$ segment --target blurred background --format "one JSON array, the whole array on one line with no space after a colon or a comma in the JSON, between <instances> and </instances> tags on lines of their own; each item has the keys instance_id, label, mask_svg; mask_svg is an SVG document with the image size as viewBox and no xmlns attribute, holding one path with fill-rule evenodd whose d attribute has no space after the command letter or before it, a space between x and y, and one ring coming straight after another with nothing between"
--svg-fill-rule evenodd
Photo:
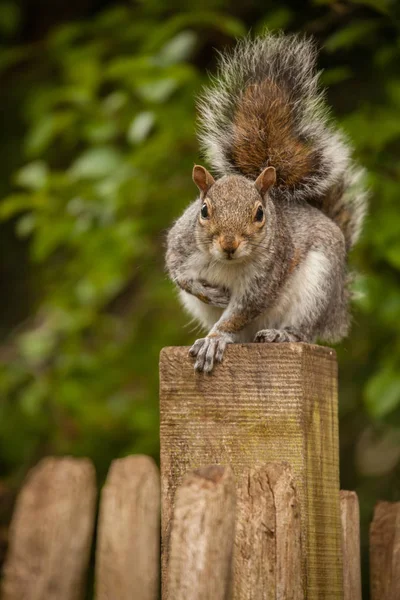
<instances>
[{"instance_id":1,"label":"blurred background","mask_svg":"<svg viewBox=\"0 0 400 600\"><path fill-rule=\"evenodd\" d=\"M400 46L399 3L394 0L308 0L252 0L130 1L114 0L4 0L0 2L0 62L2 126L0 130L0 555L5 555L8 524L15 495L28 469L46 454L67 454L92 457L101 485L111 460L129 453L146 453L158 458L158 355L162 346L188 344L196 338L163 271L165 230L197 193L191 179L192 164L201 160L195 134L195 96L215 68L216 53L250 30L255 34L265 27L313 33L322 49L319 62L335 117L354 142L358 159L367 167L372 193L370 211L361 241L350 260L358 272L352 334L339 348L340 384L341 487L358 491L361 508L365 598L368 586L366 543L373 506L378 499L400 500Z\"/></svg>"}]
</instances>

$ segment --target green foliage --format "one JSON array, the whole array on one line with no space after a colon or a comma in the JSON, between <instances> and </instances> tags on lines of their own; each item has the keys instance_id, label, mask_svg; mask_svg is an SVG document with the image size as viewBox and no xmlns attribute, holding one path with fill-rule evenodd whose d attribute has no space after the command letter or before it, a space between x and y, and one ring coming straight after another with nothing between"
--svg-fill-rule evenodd
<instances>
[{"instance_id":1,"label":"green foliage","mask_svg":"<svg viewBox=\"0 0 400 600\"><path fill-rule=\"evenodd\" d=\"M365 523L378 494L394 500L399 493L399 455L383 453L372 477L360 456L373 452L376 436L399 440L400 422L400 233L399 189L400 109L400 40L394 2L370 0L341 3L325 0L305 3L301 14L292 0L267 4L254 0L246 7L226 1L191 2L103 3L107 7L89 17L54 26L37 43L16 43L24 8L10 0L0 6L0 34L5 38L0 53L0 75L8 95L9 126L0 141L7 192L0 203L2 227L12 227L19 242L9 242L8 253L11 262L14 248L25 245L29 253L28 265L20 265L29 295L27 320L4 340L0 370L0 460L5 475L14 482L44 453L67 453L92 457L102 478L112 458L132 452L158 453L158 354L161 346L189 343L194 337L163 271L164 231L195 194L189 174L199 154L195 133L195 97L206 80L205 69L213 69L214 46L219 50L250 29L259 33L265 26L315 34L324 48L320 62L336 117L354 142L357 156L370 172L371 204L363 237L351 261L361 274L355 281L354 323L351 337L339 348L341 387L342 486L358 489ZM18 302L11 294L8 303Z\"/></svg>"},{"instance_id":2,"label":"green foliage","mask_svg":"<svg viewBox=\"0 0 400 600\"><path fill-rule=\"evenodd\" d=\"M185 340L179 330L180 310L163 272L163 232L192 194L188 178L196 151L194 97L203 81L201 72L189 62L195 47L201 48L201 41L196 29L201 26L231 35L241 35L244 27L233 18L201 11L169 18L160 26L141 10L118 6L103 12L91 21L59 27L50 33L38 54L24 66L41 72L22 102L26 128L23 144L27 162L12 176L16 191L1 202L0 218L15 219L17 236L27 238L39 299L27 327L12 338L12 359L3 365L1 379L5 401L0 406L2 429L0 452L8 472L12 472L43 445L55 452L91 455L102 474L113 456L129 452L157 453L157 358L160 346ZM25 434L16 447L13 435L25 428Z\"/></svg>"}]
</instances>

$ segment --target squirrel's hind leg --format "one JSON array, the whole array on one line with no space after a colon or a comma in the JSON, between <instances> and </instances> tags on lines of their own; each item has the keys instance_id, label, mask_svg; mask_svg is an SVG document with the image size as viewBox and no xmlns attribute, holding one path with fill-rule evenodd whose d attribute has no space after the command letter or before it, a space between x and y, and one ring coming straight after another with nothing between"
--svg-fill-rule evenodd
<instances>
[{"instance_id":1,"label":"squirrel's hind leg","mask_svg":"<svg viewBox=\"0 0 400 600\"><path fill-rule=\"evenodd\" d=\"M296 328L292 327L289 327L281 329L265 329L261 330L255 335L254 342L259 343L272 343L295 342L311 342L311 337L307 333L303 332Z\"/></svg>"}]
</instances>

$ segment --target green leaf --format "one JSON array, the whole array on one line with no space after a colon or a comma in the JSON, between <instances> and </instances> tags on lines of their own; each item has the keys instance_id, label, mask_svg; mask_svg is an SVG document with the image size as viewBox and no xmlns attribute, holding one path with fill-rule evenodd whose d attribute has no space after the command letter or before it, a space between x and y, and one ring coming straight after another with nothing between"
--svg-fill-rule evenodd
<instances>
[{"instance_id":1,"label":"green leaf","mask_svg":"<svg viewBox=\"0 0 400 600\"><path fill-rule=\"evenodd\" d=\"M370 39L378 30L381 24L376 20L370 20L354 21L349 25L338 30L326 40L325 47L328 52L334 52L338 50L348 49L356 45L366 45L370 43Z\"/></svg>"},{"instance_id":2,"label":"green leaf","mask_svg":"<svg viewBox=\"0 0 400 600\"><path fill-rule=\"evenodd\" d=\"M48 259L57 249L66 245L70 238L73 225L71 222L64 219L53 220L53 219L41 227L40 234L37 232L33 239L33 243L31 247L31 257L34 262L40 263Z\"/></svg>"},{"instance_id":3,"label":"green leaf","mask_svg":"<svg viewBox=\"0 0 400 600\"><path fill-rule=\"evenodd\" d=\"M160 50L159 57L160 64L166 65L175 64L188 59L192 53L197 41L197 35L191 31L182 31L165 44L164 47Z\"/></svg>"},{"instance_id":4,"label":"green leaf","mask_svg":"<svg viewBox=\"0 0 400 600\"><path fill-rule=\"evenodd\" d=\"M114 115L119 112L125 107L126 107L129 101L129 97L127 93L120 90L113 92L106 97L103 102L102 105L103 112L107 115Z\"/></svg>"},{"instance_id":5,"label":"green leaf","mask_svg":"<svg viewBox=\"0 0 400 600\"><path fill-rule=\"evenodd\" d=\"M128 141L133 144L137 144L141 142L148 137L149 134L153 127L155 119L154 112L147 111L138 114L133 120L130 125L128 129L127 136Z\"/></svg>"},{"instance_id":6,"label":"green leaf","mask_svg":"<svg viewBox=\"0 0 400 600\"><path fill-rule=\"evenodd\" d=\"M90 122L84 127L84 134L88 141L95 144L102 143L110 142L117 136L119 132L117 123L109 119L105 120L101 119L96 121Z\"/></svg>"},{"instance_id":7,"label":"green leaf","mask_svg":"<svg viewBox=\"0 0 400 600\"><path fill-rule=\"evenodd\" d=\"M17 223L16 230L19 237L26 237L31 234L34 230L36 225L36 219L35 214L29 213L20 218Z\"/></svg>"},{"instance_id":8,"label":"green leaf","mask_svg":"<svg viewBox=\"0 0 400 600\"><path fill-rule=\"evenodd\" d=\"M141 98L144 100L155 103L161 103L167 100L171 95L178 87L178 83L175 79L171 78L163 78L165 79L160 79L151 83L143 83L136 86L136 89Z\"/></svg>"},{"instance_id":9,"label":"green leaf","mask_svg":"<svg viewBox=\"0 0 400 600\"><path fill-rule=\"evenodd\" d=\"M87 150L79 156L70 168L70 174L71 178L76 180L83 179L100 179L110 174L122 164L122 157L119 151L110 146L103 146L101 147L95 147Z\"/></svg>"},{"instance_id":10,"label":"green leaf","mask_svg":"<svg viewBox=\"0 0 400 600\"><path fill-rule=\"evenodd\" d=\"M18 343L22 356L31 364L36 365L47 359L54 350L56 341L55 332L49 327L43 326L21 335L19 336Z\"/></svg>"},{"instance_id":11,"label":"green leaf","mask_svg":"<svg viewBox=\"0 0 400 600\"><path fill-rule=\"evenodd\" d=\"M0 203L0 219L5 220L13 216L17 213L24 211L32 207L34 203L31 194L13 194L3 199Z\"/></svg>"},{"instance_id":12,"label":"green leaf","mask_svg":"<svg viewBox=\"0 0 400 600\"><path fill-rule=\"evenodd\" d=\"M32 190L37 190L43 188L48 180L48 168L45 162L40 160L29 163L18 171L15 176L15 183L21 187Z\"/></svg>"},{"instance_id":13,"label":"green leaf","mask_svg":"<svg viewBox=\"0 0 400 600\"><path fill-rule=\"evenodd\" d=\"M392 367L384 367L373 376L369 381L366 387L365 395L367 408L372 417L379 418L386 416L400 406L400 367L396 370Z\"/></svg>"},{"instance_id":14,"label":"green leaf","mask_svg":"<svg viewBox=\"0 0 400 600\"><path fill-rule=\"evenodd\" d=\"M396 239L397 240L393 240L389 247L387 247L385 254L385 255L389 262L391 264L397 269L400 271L400 240Z\"/></svg>"},{"instance_id":15,"label":"green leaf","mask_svg":"<svg viewBox=\"0 0 400 600\"><path fill-rule=\"evenodd\" d=\"M155 52L180 31L198 27L204 28L206 27L220 31L233 38L238 38L246 35L246 29L241 21L224 13L209 11L191 12L181 13L161 24L150 33L144 47L144 52Z\"/></svg>"},{"instance_id":16,"label":"green leaf","mask_svg":"<svg viewBox=\"0 0 400 600\"><path fill-rule=\"evenodd\" d=\"M143 75L147 75L154 67L154 61L151 57L138 55L140 56L127 56L117 57L110 61L106 66L104 74L105 78L125 80L127 78L131 79Z\"/></svg>"},{"instance_id":17,"label":"green leaf","mask_svg":"<svg viewBox=\"0 0 400 600\"><path fill-rule=\"evenodd\" d=\"M44 115L39 121L34 124L26 138L25 145L26 153L31 157L40 155L54 142L55 138L64 132L70 130L73 126L77 116L71 111L57 113Z\"/></svg>"}]
</instances>

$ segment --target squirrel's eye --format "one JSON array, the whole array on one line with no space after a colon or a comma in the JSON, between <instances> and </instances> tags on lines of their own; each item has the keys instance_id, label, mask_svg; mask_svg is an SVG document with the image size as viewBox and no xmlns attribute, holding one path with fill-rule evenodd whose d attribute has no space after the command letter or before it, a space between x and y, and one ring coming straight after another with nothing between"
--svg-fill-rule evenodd
<instances>
[{"instance_id":1,"label":"squirrel's eye","mask_svg":"<svg viewBox=\"0 0 400 600\"><path fill-rule=\"evenodd\" d=\"M262 206L260 205L257 210L257 211L255 215L255 221L258 222L262 222L264 218L264 212Z\"/></svg>"},{"instance_id":2,"label":"squirrel's eye","mask_svg":"<svg viewBox=\"0 0 400 600\"><path fill-rule=\"evenodd\" d=\"M201 209L201 216L203 219L207 219L209 215L208 211L208 207L206 202L204 202Z\"/></svg>"}]
</instances>

